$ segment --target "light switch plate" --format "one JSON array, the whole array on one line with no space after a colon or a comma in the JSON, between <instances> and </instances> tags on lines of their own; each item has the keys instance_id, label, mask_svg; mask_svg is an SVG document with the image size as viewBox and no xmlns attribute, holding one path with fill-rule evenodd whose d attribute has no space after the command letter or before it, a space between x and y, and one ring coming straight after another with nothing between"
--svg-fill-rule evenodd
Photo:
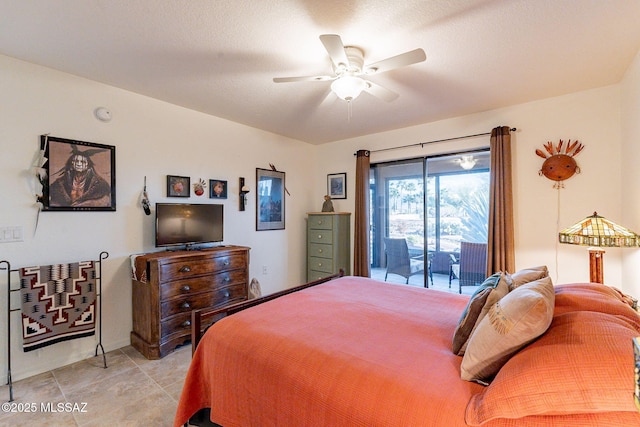
<instances>
[{"instance_id":1,"label":"light switch plate","mask_svg":"<svg viewBox=\"0 0 640 427\"><path fill-rule=\"evenodd\" d=\"M0 243L4 243L17 242L23 241L23 226L11 226L9 227L0 227Z\"/></svg>"}]
</instances>

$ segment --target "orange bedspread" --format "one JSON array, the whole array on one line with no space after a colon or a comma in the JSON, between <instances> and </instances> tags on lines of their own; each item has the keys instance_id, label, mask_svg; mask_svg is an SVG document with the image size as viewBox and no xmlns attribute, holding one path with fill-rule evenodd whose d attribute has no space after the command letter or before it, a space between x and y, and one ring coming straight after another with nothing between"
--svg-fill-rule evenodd
<instances>
[{"instance_id":1,"label":"orange bedspread","mask_svg":"<svg viewBox=\"0 0 640 427\"><path fill-rule=\"evenodd\" d=\"M436 291L378 282L365 278L345 277L270 301L221 320L206 333L195 354L187 376L174 422L175 427L182 425L200 408L211 408L211 420L226 427L241 426L465 426L465 410L472 395L481 392L485 387L459 379L461 358L451 352L452 334L469 297ZM598 420L587 414L574 417L531 417L527 420L498 420L490 422L486 426L589 425ZM630 415L615 415L610 426Z\"/></svg>"}]
</instances>

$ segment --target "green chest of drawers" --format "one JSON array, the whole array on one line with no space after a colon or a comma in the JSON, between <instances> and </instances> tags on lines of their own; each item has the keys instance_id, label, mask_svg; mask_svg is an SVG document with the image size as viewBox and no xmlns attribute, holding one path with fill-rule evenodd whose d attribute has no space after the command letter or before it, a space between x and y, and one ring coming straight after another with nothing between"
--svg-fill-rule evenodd
<instances>
[{"instance_id":1,"label":"green chest of drawers","mask_svg":"<svg viewBox=\"0 0 640 427\"><path fill-rule=\"evenodd\" d=\"M308 213L307 226L307 281L313 281L337 273L343 268L345 275L350 275L350 213Z\"/></svg>"}]
</instances>

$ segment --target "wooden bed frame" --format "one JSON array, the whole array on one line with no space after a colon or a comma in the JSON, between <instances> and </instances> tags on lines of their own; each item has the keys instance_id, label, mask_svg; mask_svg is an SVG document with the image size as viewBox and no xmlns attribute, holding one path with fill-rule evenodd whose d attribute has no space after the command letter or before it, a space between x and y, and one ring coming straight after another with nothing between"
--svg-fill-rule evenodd
<instances>
[{"instance_id":1,"label":"wooden bed frame","mask_svg":"<svg viewBox=\"0 0 640 427\"><path fill-rule=\"evenodd\" d=\"M191 311L191 331L192 353L194 353L204 333L208 327L221 319L238 312L263 303L300 290L318 285L337 278L344 276L344 271L342 268L337 274L331 275L321 279L303 284L295 287L257 298L233 304L222 308L214 309L205 308ZM210 322L210 323L203 331L202 324Z\"/></svg>"}]
</instances>

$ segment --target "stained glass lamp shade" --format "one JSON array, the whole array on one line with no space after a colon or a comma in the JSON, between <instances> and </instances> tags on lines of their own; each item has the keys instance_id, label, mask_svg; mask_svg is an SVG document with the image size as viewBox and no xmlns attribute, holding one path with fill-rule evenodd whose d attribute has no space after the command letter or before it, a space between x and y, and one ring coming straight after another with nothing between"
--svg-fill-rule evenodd
<instances>
[{"instance_id":1,"label":"stained glass lamp shade","mask_svg":"<svg viewBox=\"0 0 640 427\"><path fill-rule=\"evenodd\" d=\"M614 223L595 213L591 216L587 217L581 221L564 230L559 233L559 241L560 243L590 246L590 282L603 283L603 258L604 250L596 249L602 247L637 247L640 242L640 237L634 232L624 227Z\"/></svg>"}]
</instances>

